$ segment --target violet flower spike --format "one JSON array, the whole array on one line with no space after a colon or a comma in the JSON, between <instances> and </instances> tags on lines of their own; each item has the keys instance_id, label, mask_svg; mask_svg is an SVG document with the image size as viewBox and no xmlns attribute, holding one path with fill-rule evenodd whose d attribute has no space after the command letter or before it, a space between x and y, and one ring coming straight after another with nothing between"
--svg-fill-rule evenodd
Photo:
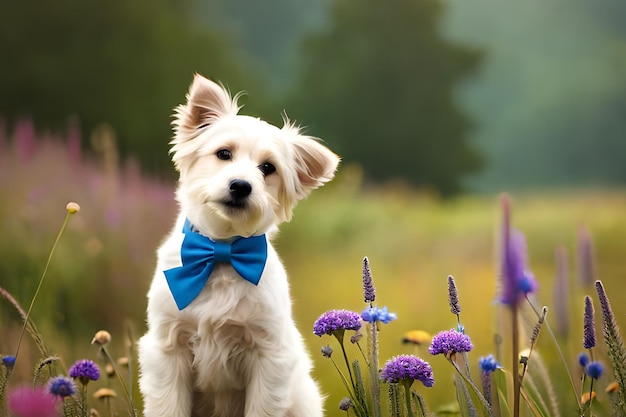
<instances>
[{"instance_id":1,"label":"violet flower spike","mask_svg":"<svg viewBox=\"0 0 626 417\"><path fill-rule=\"evenodd\" d=\"M518 230L512 229L504 232L502 251L502 261L500 283L500 292L499 301L508 306L518 306L527 294L536 292L538 288L538 284L533 274L527 268L527 249L525 236Z\"/></svg>"},{"instance_id":2,"label":"violet flower spike","mask_svg":"<svg viewBox=\"0 0 626 417\"><path fill-rule=\"evenodd\" d=\"M596 342L595 330L594 317L594 309L592 301L590 297L586 295L584 299L584 308L583 331L583 345L585 349L590 349L596 346Z\"/></svg>"},{"instance_id":3,"label":"violet flower spike","mask_svg":"<svg viewBox=\"0 0 626 417\"><path fill-rule=\"evenodd\" d=\"M460 304L458 298L458 293L453 275L448 275L448 290L450 310L452 313L458 316L460 314L461 310Z\"/></svg>"},{"instance_id":4,"label":"violet flower spike","mask_svg":"<svg viewBox=\"0 0 626 417\"><path fill-rule=\"evenodd\" d=\"M364 296L364 302L371 303L375 301L375 287L373 283L373 278L372 276L368 258L364 257L362 265L362 276Z\"/></svg>"}]
</instances>

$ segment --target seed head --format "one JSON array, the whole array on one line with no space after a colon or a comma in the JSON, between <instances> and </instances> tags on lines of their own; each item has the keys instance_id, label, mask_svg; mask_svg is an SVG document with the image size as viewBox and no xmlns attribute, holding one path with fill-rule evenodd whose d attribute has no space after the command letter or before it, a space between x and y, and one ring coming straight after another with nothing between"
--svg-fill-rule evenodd
<instances>
[{"instance_id":1,"label":"seed head","mask_svg":"<svg viewBox=\"0 0 626 417\"><path fill-rule=\"evenodd\" d=\"M69 214L74 214L79 212L80 210L80 206L78 203L74 202L68 202L66 206L66 209Z\"/></svg>"},{"instance_id":2,"label":"seed head","mask_svg":"<svg viewBox=\"0 0 626 417\"><path fill-rule=\"evenodd\" d=\"M111 341L111 335L108 331L104 330L99 330L101 331L96 332L91 342L91 344L96 344L102 346L106 345L107 344Z\"/></svg>"}]
</instances>

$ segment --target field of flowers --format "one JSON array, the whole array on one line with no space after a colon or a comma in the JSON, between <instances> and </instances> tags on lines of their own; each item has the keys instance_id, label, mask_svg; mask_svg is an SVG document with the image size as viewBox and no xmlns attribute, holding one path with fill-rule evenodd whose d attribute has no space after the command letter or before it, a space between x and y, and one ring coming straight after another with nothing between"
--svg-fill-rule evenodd
<instances>
[{"instance_id":1,"label":"field of flowers","mask_svg":"<svg viewBox=\"0 0 626 417\"><path fill-rule=\"evenodd\" d=\"M109 404L122 415L130 408L122 387L126 385L136 407L141 409L135 385L132 342L144 329L145 294L153 272L156 247L171 226L176 209L173 182L144 175L133 161L121 161L116 151L114 132L104 125L89 137L95 151L85 154L79 147L81 131L71 122L65 135L36 132L26 119L9 132L0 127L0 254L0 287L15 300L0 299L0 352L4 368L12 367L4 395L33 382L33 368L38 372L34 385L45 386L48 377L67 376L77 360L88 359L100 364L103 377L89 383L83 409L81 395L87 391L79 378L58 381L55 389L77 390L70 397L80 412L96 407L107 416ZM471 339L472 349L458 354L466 357L470 376L482 394L480 359L489 355L511 374L511 310L497 301L501 298L499 249L503 214L500 195L469 196L443 202L427 194L397 186L386 189L363 189L357 168L345 166L333 182L297 206L293 221L283 226L276 245L290 275L297 322L315 359L315 374L328 397L328 415L340 415L350 393L332 361L348 380L341 348L330 334L314 334L314 323L327 311L346 309L363 315L363 337L358 345L345 341L346 357L370 360L372 334L376 335L379 367L398 355L415 355L432 368L432 388L418 382L411 385L431 413L454 415L463 410L467 396L458 397L460 377L447 356L430 354L431 337L462 325L462 333ZM602 315L595 280L600 279L612 304L616 324L626 329L623 281L626 271L626 190L544 191L510 196L510 225L525 234L528 250L527 266L538 283L538 290L527 292L536 312L524 298L519 307L520 352L525 355L544 306L548 309L528 362L527 384L534 383L545 396L547 415L575 415L593 379L593 415L611 415L615 375L602 334ZM66 202L77 201L82 209L71 216L59 241L30 315L45 343L47 358L27 332L16 362L12 363L22 331L22 318L14 303L27 310L37 288L66 213ZM585 349L583 330L586 294L595 308L596 344L591 351L591 362L602 362L604 371L597 380L587 375L578 357ZM382 415L405 415L405 408L387 410L388 387L398 373L389 367L387 382L379 381ZM375 304L363 302L363 261L366 256L376 290ZM107 348L90 344L96 331L106 329L113 337ZM458 298L459 314L450 313L450 275ZM106 396L93 399L93 394L104 388L115 390L117 397ZM360 415L354 405L346 410L349 415ZM495 415L514 415L499 407ZM525 415L536 415L522 404ZM405 401L401 390L394 398ZM335 351L329 359L327 345ZM376 325L378 332L364 331ZM482 415L478 409L466 415ZM366 385L374 380L365 374Z\"/></svg>"}]
</instances>

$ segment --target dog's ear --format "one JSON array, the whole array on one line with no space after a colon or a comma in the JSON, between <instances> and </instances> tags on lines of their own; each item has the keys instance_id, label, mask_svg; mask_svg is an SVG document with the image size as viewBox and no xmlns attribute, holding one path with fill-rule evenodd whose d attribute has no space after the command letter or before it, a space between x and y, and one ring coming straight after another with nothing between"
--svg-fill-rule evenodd
<instances>
[{"instance_id":1,"label":"dog's ear","mask_svg":"<svg viewBox=\"0 0 626 417\"><path fill-rule=\"evenodd\" d=\"M173 159L176 169L180 171L185 159L194 154L197 145L189 146L198 135L202 132L204 127L209 126L222 117L237 114L240 108L237 103L239 94L232 97L224 87L196 73L187 95L187 103L179 106L175 109L174 119L172 123L174 128L174 137L170 143L172 146L170 151L173 155Z\"/></svg>"},{"instance_id":2,"label":"dog's ear","mask_svg":"<svg viewBox=\"0 0 626 417\"><path fill-rule=\"evenodd\" d=\"M214 82L196 73L194 79L186 96L187 100L186 104L178 106L175 111L175 118L173 124L175 128L176 137L175 141L180 142L195 137L197 133L198 129L210 125L223 116L237 114L240 108L237 103L239 95L232 97L223 85Z\"/></svg>"},{"instance_id":3,"label":"dog's ear","mask_svg":"<svg viewBox=\"0 0 626 417\"><path fill-rule=\"evenodd\" d=\"M298 198L301 199L307 196L312 190L321 186L325 183L329 181L334 177L340 158L326 147L313 138L302 135L298 135L293 138L292 144L295 150L296 168L297 177L300 187L298 187Z\"/></svg>"},{"instance_id":4,"label":"dog's ear","mask_svg":"<svg viewBox=\"0 0 626 417\"><path fill-rule=\"evenodd\" d=\"M293 208L299 200L304 199L312 190L321 186L334 177L340 158L326 147L319 143L317 139L300 134L297 128L287 122L283 129L287 134L289 142L293 149L294 163L290 165L293 174L284 178L279 197L281 204L280 220L288 222L291 218Z\"/></svg>"}]
</instances>

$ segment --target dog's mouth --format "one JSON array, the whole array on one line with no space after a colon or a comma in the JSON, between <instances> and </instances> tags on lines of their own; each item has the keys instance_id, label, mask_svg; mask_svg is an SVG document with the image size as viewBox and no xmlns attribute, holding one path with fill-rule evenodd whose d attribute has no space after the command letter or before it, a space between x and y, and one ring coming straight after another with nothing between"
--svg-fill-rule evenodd
<instances>
[{"instance_id":1,"label":"dog's mouth","mask_svg":"<svg viewBox=\"0 0 626 417\"><path fill-rule=\"evenodd\" d=\"M248 206L247 205L246 199L228 199L230 200L225 200L221 203L230 209L238 211L244 209Z\"/></svg>"}]
</instances>

